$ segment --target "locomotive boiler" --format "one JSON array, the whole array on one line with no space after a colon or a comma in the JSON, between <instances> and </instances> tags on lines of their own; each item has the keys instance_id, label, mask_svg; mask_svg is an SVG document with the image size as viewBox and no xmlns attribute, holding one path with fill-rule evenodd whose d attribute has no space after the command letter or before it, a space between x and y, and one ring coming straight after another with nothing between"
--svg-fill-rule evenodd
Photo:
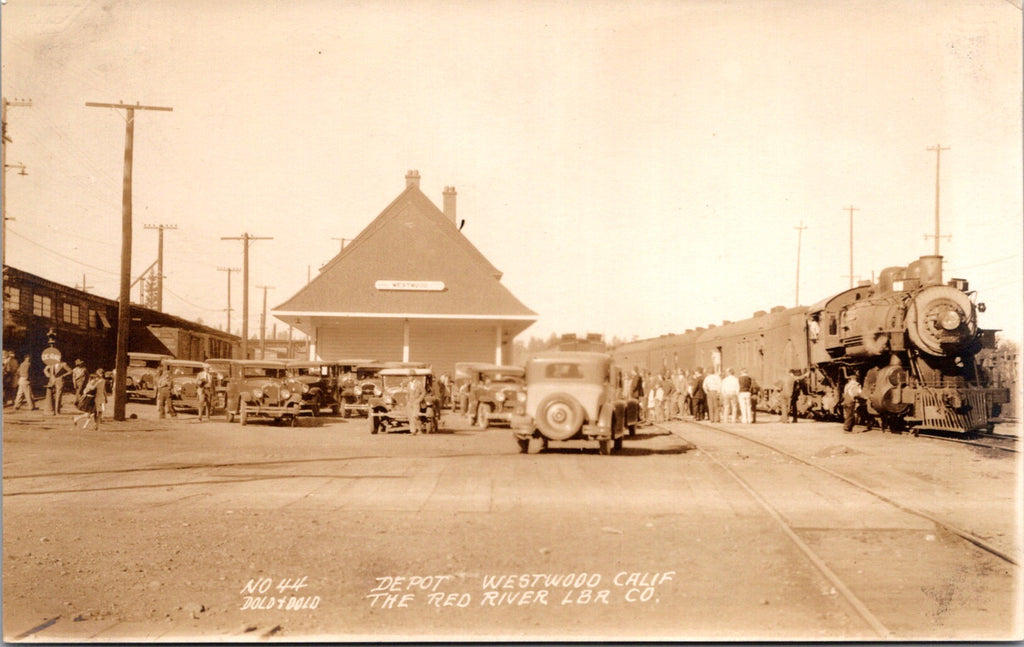
<instances>
[{"instance_id":1,"label":"locomotive boiler","mask_svg":"<svg viewBox=\"0 0 1024 647\"><path fill-rule=\"evenodd\" d=\"M750 319L622 345L612 351L620 365L642 366L656 372L671 368L717 370L746 368L762 388L761 406L777 411L781 409L780 387L785 373L800 374L804 387L797 406L802 414L819 418L840 418L840 393L847 378L853 374L861 378L868 411L884 428L972 433L989 428L994 409L1009 400L1008 390L988 388L976 365L975 356L982 347L995 347L995 331L978 328L978 313L985 309L962 278L943 283L941 256L924 256L904 267L887 267L875 282L865 282L807 307L774 308L769 312L758 312Z\"/></svg>"}]
</instances>

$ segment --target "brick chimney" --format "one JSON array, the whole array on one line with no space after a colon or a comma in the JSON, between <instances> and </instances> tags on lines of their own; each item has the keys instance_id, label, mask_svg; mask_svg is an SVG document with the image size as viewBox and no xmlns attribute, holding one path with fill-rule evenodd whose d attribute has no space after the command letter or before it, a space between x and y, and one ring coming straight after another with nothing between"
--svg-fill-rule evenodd
<instances>
[{"instance_id":1,"label":"brick chimney","mask_svg":"<svg viewBox=\"0 0 1024 647\"><path fill-rule=\"evenodd\" d=\"M409 170L405 176L407 188L415 186L415 187L419 188L420 175L418 170Z\"/></svg>"},{"instance_id":2,"label":"brick chimney","mask_svg":"<svg viewBox=\"0 0 1024 647\"><path fill-rule=\"evenodd\" d=\"M443 191L443 213L452 223L457 225L456 216L456 191L454 186L446 186Z\"/></svg>"}]
</instances>

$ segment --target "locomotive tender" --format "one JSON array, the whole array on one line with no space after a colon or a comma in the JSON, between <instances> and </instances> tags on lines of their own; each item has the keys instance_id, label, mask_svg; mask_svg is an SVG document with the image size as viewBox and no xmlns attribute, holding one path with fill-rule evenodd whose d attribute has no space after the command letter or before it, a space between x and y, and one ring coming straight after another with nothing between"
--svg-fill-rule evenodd
<instances>
[{"instance_id":1,"label":"locomotive tender","mask_svg":"<svg viewBox=\"0 0 1024 647\"><path fill-rule=\"evenodd\" d=\"M840 416L842 386L850 375L861 378L868 411L884 428L972 433L989 429L999 406L1009 401L1009 390L988 388L974 361L978 350L995 346L995 331L978 328L978 314L985 309L963 278L942 282L942 256L923 256L905 267L886 267L875 283L868 281L807 307L774 308L769 312L759 311L750 319L624 344L610 352L621 367L638 366L656 372L671 368L717 370L746 368L762 388L761 405L775 411L781 411L781 380L788 371L805 377L797 409L803 414L826 420Z\"/></svg>"}]
</instances>

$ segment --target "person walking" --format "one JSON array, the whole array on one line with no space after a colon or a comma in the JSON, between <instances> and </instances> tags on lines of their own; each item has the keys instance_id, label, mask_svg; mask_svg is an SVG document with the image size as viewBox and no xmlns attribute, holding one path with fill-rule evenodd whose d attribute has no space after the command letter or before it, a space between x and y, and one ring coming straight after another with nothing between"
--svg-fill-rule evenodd
<instances>
[{"instance_id":1,"label":"person walking","mask_svg":"<svg viewBox=\"0 0 1024 647\"><path fill-rule=\"evenodd\" d=\"M783 377L781 391L782 399L781 406L782 412L781 421L788 423L796 423L798 416L798 404L800 392L800 384L803 379L807 377L808 372L800 373L794 369L786 372Z\"/></svg>"},{"instance_id":2,"label":"person walking","mask_svg":"<svg viewBox=\"0 0 1024 647\"><path fill-rule=\"evenodd\" d=\"M17 377L19 365L16 355L12 350L3 350L3 405L13 404L16 395L18 378Z\"/></svg>"},{"instance_id":3,"label":"person walking","mask_svg":"<svg viewBox=\"0 0 1024 647\"><path fill-rule=\"evenodd\" d=\"M23 360L19 366L17 372L18 388L13 407L15 411L19 409L23 400L28 406L30 410L35 410L34 399L33 400L30 377L32 363L30 355L25 355Z\"/></svg>"},{"instance_id":4,"label":"person walking","mask_svg":"<svg viewBox=\"0 0 1024 647\"><path fill-rule=\"evenodd\" d=\"M178 416L172 404L172 378L166 366L162 365L158 367L155 380L156 392L156 403L158 418L162 419L169 415L172 417Z\"/></svg>"},{"instance_id":5,"label":"person walking","mask_svg":"<svg viewBox=\"0 0 1024 647\"><path fill-rule=\"evenodd\" d=\"M66 385L66 380L71 374L71 369L69 365L62 360L55 363L47 365L44 369L44 375L47 379L45 397L50 414L54 416L61 413L63 395Z\"/></svg>"},{"instance_id":6,"label":"person walking","mask_svg":"<svg viewBox=\"0 0 1024 647\"><path fill-rule=\"evenodd\" d=\"M213 385L213 379L208 367L204 366L200 372L196 375L197 405L198 421L203 421L205 415L207 421L211 420L212 407Z\"/></svg>"},{"instance_id":7,"label":"person walking","mask_svg":"<svg viewBox=\"0 0 1024 647\"><path fill-rule=\"evenodd\" d=\"M709 421L713 423L717 423L721 421L721 388L722 380L718 373L712 370L704 379L702 384L706 397Z\"/></svg>"},{"instance_id":8,"label":"person walking","mask_svg":"<svg viewBox=\"0 0 1024 647\"><path fill-rule=\"evenodd\" d=\"M851 375L848 380L843 390L842 406L844 414L844 418L843 431L847 433L852 432L855 421L857 411L859 407L858 400L861 398L862 390L856 375Z\"/></svg>"},{"instance_id":9,"label":"person walking","mask_svg":"<svg viewBox=\"0 0 1024 647\"><path fill-rule=\"evenodd\" d=\"M703 388L703 383L704 377L701 368L697 368L690 382L692 411L691 412L695 420L699 421L707 419L707 411L706 394Z\"/></svg>"},{"instance_id":10,"label":"person walking","mask_svg":"<svg viewBox=\"0 0 1024 647\"><path fill-rule=\"evenodd\" d=\"M83 360L79 358L74 361L75 366L72 370L71 377L76 400L80 397L84 389L88 382L89 372Z\"/></svg>"},{"instance_id":11,"label":"person walking","mask_svg":"<svg viewBox=\"0 0 1024 647\"><path fill-rule=\"evenodd\" d=\"M721 388L721 394L725 416L725 422L730 423L736 423L739 416L739 396L740 388L739 381L735 374L734 369L728 368L726 376L722 379Z\"/></svg>"},{"instance_id":12,"label":"person walking","mask_svg":"<svg viewBox=\"0 0 1024 647\"><path fill-rule=\"evenodd\" d=\"M753 381L746 369L742 369L738 379L739 389L738 400L740 411L740 419L743 424L751 424L752 420L752 395L751 391Z\"/></svg>"},{"instance_id":13,"label":"person walking","mask_svg":"<svg viewBox=\"0 0 1024 647\"><path fill-rule=\"evenodd\" d=\"M414 436L420 433L420 409L422 401L425 396L425 389L422 382L414 378L408 380L406 409L411 432Z\"/></svg>"},{"instance_id":14,"label":"person walking","mask_svg":"<svg viewBox=\"0 0 1024 647\"><path fill-rule=\"evenodd\" d=\"M88 428L90 420L94 421L97 431L100 430L102 419L107 401L107 387L105 373L103 369L97 369L86 386L83 393L83 398L87 400L91 399L91 403L86 403L86 405L91 411L87 412L85 416L76 416L73 421L76 426L79 419L85 417L85 422L83 429Z\"/></svg>"}]
</instances>

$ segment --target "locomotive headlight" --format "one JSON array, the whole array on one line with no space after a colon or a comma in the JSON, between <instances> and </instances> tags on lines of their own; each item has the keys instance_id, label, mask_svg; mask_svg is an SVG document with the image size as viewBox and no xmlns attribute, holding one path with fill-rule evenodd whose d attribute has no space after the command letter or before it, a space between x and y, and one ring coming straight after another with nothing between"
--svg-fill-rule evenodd
<instances>
[{"instance_id":1,"label":"locomotive headlight","mask_svg":"<svg viewBox=\"0 0 1024 647\"><path fill-rule=\"evenodd\" d=\"M952 310L948 310L939 317L939 324L944 330L951 331L957 329L960 325L962 321L960 314L956 311Z\"/></svg>"}]
</instances>

